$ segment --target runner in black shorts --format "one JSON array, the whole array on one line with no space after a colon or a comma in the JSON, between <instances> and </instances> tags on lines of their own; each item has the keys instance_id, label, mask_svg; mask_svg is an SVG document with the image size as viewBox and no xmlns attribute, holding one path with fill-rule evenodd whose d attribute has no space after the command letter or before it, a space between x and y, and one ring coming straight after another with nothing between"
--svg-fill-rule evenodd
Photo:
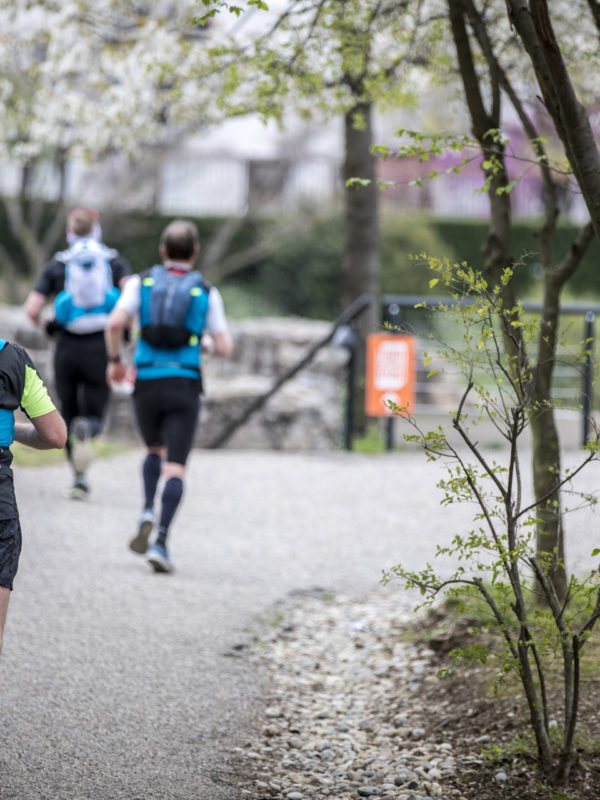
<instances>
[{"instance_id":1,"label":"runner in black shorts","mask_svg":"<svg viewBox=\"0 0 600 800\"><path fill-rule=\"evenodd\" d=\"M61 448L65 445L67 434L66 425L56 410L40 377L27 353L20 347L0 339L0 653L10 594L17 571L21 547L21 533L18 510L14 490L10 445L15 441L39 449ZM17 408L22 409L32 422L14 423L14 413Z\"/></svg>"},{"instance_id":2,"label":"runner in black shorts","mask_svg":"<svg viewBox=\"0 0 600 800\"><path fill-rule=\"evenodd\" d=\"M109 318L106 335L109 366L107 376L109 383L119 383L125 378L126 370L118 354L124 329L130 326L134 317L139 314L141 333L135 351L136 380L134 391L134 406L138 425L147 449L142 468L144 495L143 510L135 537L130 541L130 549L145 556L156 572L171 572L173 568L167 548L168 531L183 494L186 461L193 443L200 405L202 349L225 358L231 351L231 341L219 292L206 284L192 268L199 251L197 230L192 223L176 219L162 234L159 250L163 263L141 276L134 276L130 279ZM185 317L179 326L155 323L156 308L164 309L162 290L169 284L169 293L185 297ZM158 517L154 513L155 497L161 475L164 481ZM149 537L157 522L157 535L154 543L148 547ZM178 343L164 340L166 326Z\"/></svg>"},{"instance_id":3,"label":"runner in black shorts","mask_svg":"<svg viewBox=\"0 0 600 800\"><path fill-rule=\"evenodd\" d=\"M90 440L100 433L110 393L106 378L106 354L104 331L110 308L105 309L99 305L78 314L74 311L61 325L54 318L46 326L47 332L57 335L54 357L54 379L61 410L69 431L67 452L74 474L73 484L67 494L74 499L83 499L89 494L89 485L85 474L92 457ZM98 259L102 259L109 276L107 291L123 287L131 271L130 264L117 252L100 243L101 233L98 214L94 209L76 208L69 213L66 236L70 248L55 255L46 265L38 282L26 300L25 311L34 323L42 325L42 310L49 299L63 296L74 254L83 248L92 248Z\"/></svg>"}]
</instances>

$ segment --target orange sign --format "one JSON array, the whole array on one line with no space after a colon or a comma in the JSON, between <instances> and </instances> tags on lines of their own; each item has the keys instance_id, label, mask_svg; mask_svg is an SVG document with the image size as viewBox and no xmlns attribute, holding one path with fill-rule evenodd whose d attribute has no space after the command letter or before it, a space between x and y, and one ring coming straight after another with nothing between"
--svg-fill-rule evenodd
<instances>
[{"instance_id":1,"label":"orange sign","mask_svg":"<svg viewBox=\"0 0 600 800\"><path fill-rule=\"evenodd\" d=\"M367 375L365 410L368 416L392 416L393 412L386 406L390 400L399 407L408 406L411 411L415 401L415 337L411 335L372 334L367 337L366 367Z\"/></svg>"}]
</instances>

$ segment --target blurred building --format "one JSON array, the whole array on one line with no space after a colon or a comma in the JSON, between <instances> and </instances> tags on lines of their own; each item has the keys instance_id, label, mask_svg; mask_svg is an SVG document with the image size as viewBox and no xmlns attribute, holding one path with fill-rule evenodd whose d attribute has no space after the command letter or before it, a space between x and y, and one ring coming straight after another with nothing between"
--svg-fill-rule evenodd
<instances>
[{"instance_id":1,"label":"blurred building","mask_svg":"<svg viewBox=\"0 0 600 800\"><path fill-rule=\"evenodd\" d=\"M341 118L321 126L294 128L292 134L254 118L238 118L185 140L170 148L147 149L133 162L117 155L96 164L70 163L67 170L66 202L88 203L99 207L123 210L143 210L173 214L228 216L296 210L305 207L329 207L342 201L343 128ZM383 207L418 210L442 217L486 217L489 213L489 202L482 185L481 157L474 155L457 173L455 169L466 156L463 152L421 161L415 157L398 158L393 155L378 161L378 178L386 184L379 196ZM507 158L515 184L511 191L511 203L516 217L539 217L543 214L541 180L531 157ZM579 222L587 219L587 210L580 195L566 181L560 196L564 218ZM36 172L35 194L50 199L56 198L59 188L57 173L49 163L46 168ZM7 163L0 171L0 192L6 195L17 194L21 172ZM519 140L519 132L507 133L511 140L510 153L527 151L527 143ZM376 142L387 144L392 154L399 141L392 135L382 135Z\"/></svg>"}]
</instances>

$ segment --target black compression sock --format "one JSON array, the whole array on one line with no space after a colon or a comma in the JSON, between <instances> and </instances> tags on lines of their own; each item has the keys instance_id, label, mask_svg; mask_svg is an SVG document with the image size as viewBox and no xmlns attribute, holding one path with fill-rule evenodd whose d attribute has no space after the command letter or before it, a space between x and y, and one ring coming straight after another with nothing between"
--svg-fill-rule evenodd
<instances>
[{"instance_id":1,"label":"black compression sock","mask_svg":"<svg viewBox=\"0 0 600 800\"><path fill-rule=\"evenodd\" d=\"M151 509L153 508L156 491L161 472L161 465L162 461L160 456L156 453L148 453L145 458L142 467L142 473L144 489L145 503L144 509Z\"/></svg>"},{"instance_id":2,"label":"black compression sock","mask_svg":"<svg viewBox=\"0 0 600 800\"><path fill-rule=\"evenodd\" d=\"M159 523L159 533L164 530L166 539L166 533L172 521L183 494L183 481L179 478L173 477L166 481L162 494L161 501L161 509Z\"/></svg>"}]
</instances>

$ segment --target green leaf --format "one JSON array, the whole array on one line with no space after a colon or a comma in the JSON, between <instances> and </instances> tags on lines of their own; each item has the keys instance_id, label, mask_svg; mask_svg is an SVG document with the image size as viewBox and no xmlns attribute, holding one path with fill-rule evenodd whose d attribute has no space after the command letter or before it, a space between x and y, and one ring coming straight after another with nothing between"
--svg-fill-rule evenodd
<instances>
[{"instance_id":1,"label":"green leaf","mask_svg":"<svg viewBox=\"0 0 600 800\"><path fill-rule=\"evenodd\" d=\"M385 145L373 145L371 148L371 154L379 156L383 158L387 158L390 154L390 148Z\"/></svg>"},{"instance_id":2,"label":"green leaf","mask_svg":"<svg viewBox=\"0 0 600 800\"><path fill-rule=\"evenodd\" d=\"M350 187L363 187L367 186L371 183L370 179L366 179L355 177L347 179L345 186Z\"/></svg>"}]
</instances>

